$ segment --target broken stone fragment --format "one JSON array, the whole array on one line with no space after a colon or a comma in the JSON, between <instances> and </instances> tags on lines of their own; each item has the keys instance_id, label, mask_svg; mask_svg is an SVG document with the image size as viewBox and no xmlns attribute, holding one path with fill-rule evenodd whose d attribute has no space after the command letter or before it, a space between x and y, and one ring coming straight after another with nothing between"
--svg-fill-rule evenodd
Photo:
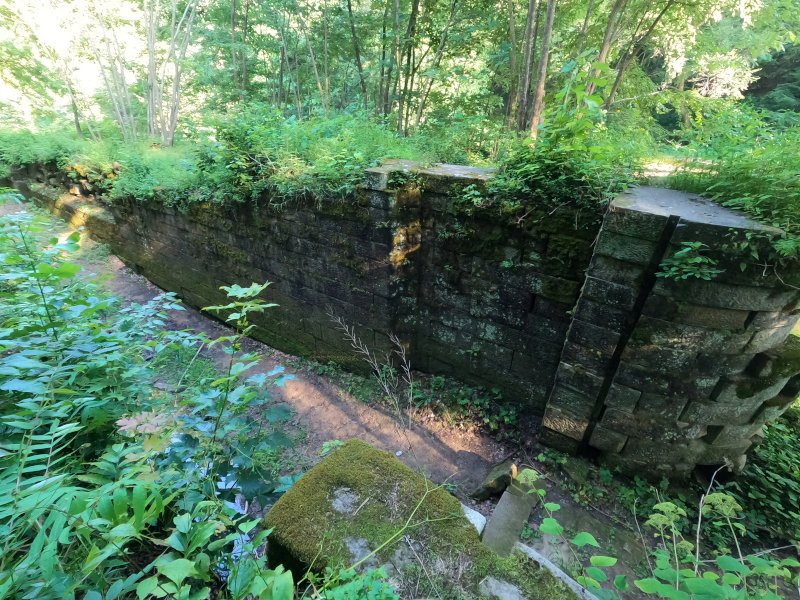
<instances>
[{"instance_id":1,"label":"broken stone fragment","mask_svg":"<svg viewBox=\"0 0 800 600\"><path fill-rule=\"evenodd\" d=\"M510 459L498 464L492 467L479 487L469 495L470 497L478 501L483 501L495 496L502 494L511 483L513 477L514 461Z\"/></svg>"},{"instance_id":2,"label":"broken stone fragment","mask_svg":"<svg viewBox=\"0 0 800 600\"><path fill-rule=\"evenodd\" d=\"M523 490L515 486L510 486L504 493L486 525L482 539L489 548L501 556L507 556L512 552L522 532L524 524L528 519L534 506L539 498L538 494Z\"/></svg>"},{"instance_id":3,"label":"broken stone fragment","mask_svg":"<svg viewBox=\"0 0 800 600\"><path fill-rule=\"evenodd\" d=\"M479 583L479 593L484 597L499 600L525 600L525 596L523 596L521 591L515 586L505 581L499 580L493 577L488 576Z\"/></svg>"},{"instance_id":4,"label":"broken stone fragment","mask_svg":"<svg viewBox=\"0 0 800 600\"><path fill-rule=\"evenodd\" d=\"M486 517L477 511L463 504L462 505L462 509L466 518L474 525L479 535L483 532L487 521Z\"/></svg>"}]
</instances>

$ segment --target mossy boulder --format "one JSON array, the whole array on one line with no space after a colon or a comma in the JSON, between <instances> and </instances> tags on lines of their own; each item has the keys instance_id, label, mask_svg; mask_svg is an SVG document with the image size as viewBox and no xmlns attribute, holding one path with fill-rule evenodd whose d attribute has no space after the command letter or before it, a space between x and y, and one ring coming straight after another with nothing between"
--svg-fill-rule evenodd
<instances>
[{"instance_id":1,"label":"mossy boulder","mask_svg":"<svg viewBox=\"0 0 800 600\"><path fill-rule=\"evenodd\" d=\"M272 529L267 550L271 565L283 564L299 578L309 569L320 573L326 568L354 567L360 570L381 566L386 567L397 590L403 598L405 588L423 581L435 587L444 598L478 598L478 584L487 574L512 583L523 590L526 598L554 600L574 598L571 592L547 571L519 553L501 559L482 544L475 528L465 517L460 502L443 488L431 482L387 453L358 440L350 440L308 472L275 504L265 517L265 526Z\"/></svg>"}]
</instances>

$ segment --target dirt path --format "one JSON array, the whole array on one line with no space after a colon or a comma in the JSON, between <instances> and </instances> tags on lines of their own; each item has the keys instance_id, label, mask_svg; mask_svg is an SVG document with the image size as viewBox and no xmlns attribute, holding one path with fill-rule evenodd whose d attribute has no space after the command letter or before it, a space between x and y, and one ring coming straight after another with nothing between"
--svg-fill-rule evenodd
<instances>
[{"instance_id":1,"label":"dirt path","mask_svg":"<svg viewBox=\"0 0 800 600\"><path fill-rule=\"evenodd\" d=\"M397 455L412 468L422 469L432 481L453 483L463 492L473 488L481 481L489 467L509 454L509 450L489 437L478 433L449 427L441 423L416 424L405 428L386 410L357 400L331 381L304 368L294 370L286 368L297 377L280 388L273 388L273 396L291 406L295 414L291 423L303 429L307 433L295 448L301 462L310 465L318 459L323 442L335 439L359 438ZM90 239L83 237L81 256L77 260L83 267L84 276L95 274L104 276L103 285L126 304L147 302L163 291L127 267L118 257L92 251L98 245ZM200 331L214 338L229 333L228 327L199 311L186 306L186 310L172 313L168 325L171 329ZM255 370L267 372L277 365L286 365L291 357L254 340L248 340L246 350L256 352L261 356L261 362ZM54 227L53 234L63 237L71 231L67 224L53 218ZM0 215L25 210L24 206L0 203ZM225 356L212 350L205 354L223 366Z\"/></svg>"}]
</instances>

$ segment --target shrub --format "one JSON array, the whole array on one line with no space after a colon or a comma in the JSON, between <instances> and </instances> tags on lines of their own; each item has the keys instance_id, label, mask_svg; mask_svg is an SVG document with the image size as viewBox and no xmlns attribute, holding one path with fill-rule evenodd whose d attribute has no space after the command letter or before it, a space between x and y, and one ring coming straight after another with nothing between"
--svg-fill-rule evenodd
<instances>
[{"instance_id":1,"label":"shrub","mask_svg":"<svg viewBox=\"0 0 800 600\"><path fill-rule=\"evenodd\" d=\"M767 120L766 115L746 107L725 110L709 116L690 138L696 158L674 177L671 182L675 187L702 194L724 205L744 211L763 222L783 229L787 235L774 244L780 256L793 257L800 256L800 179L797 174L800 161L800 125L781 128Z\"/></svg>"},{"instance_id":2,"label":"shrub","mask_svg":"<svg viewBox=\"0 0 800 600\"><path fill-rule=\"evenodd\" d=\"M269 308L256 297L266 286L230 287L237 316L219 307L240 332L215 340L231 359L227 374L180 391L179 385L167 395L155 388L151 366L165 349L209 343L205 339L182 332L164 331L166 311L180 309L169 293L141 306L122 307L95 284L75 279L81 267L63 258L78 247L77 233L62 242L45 240L49 222L20 213L0 219L0 252L5 267L0 280L0 512L0 598L109 598L135 597L208 598L215 587L215 597L292 599L295 595L291 575L280 567L267 570L262 546L270 531L260 529L236 498L265 500L281 486L255 459L259 452L283 447L289 441L277 427L289 416L287 408L270 402L263 388L282 381L281 369L247 378L245 372L256 363L252 355L240 353L240 339L247 329L246 313ZM257 406L265 421L255 423L244 411Z\"/></svg>"},{"instance_id":3,"label":"shrub","mask_svg":"<svg viewBox=\"0 0 800 600\"><path fill-rule=\"evenodd\" d=\"M764 427L764 440L751 452L747 466L740 477L726 486L726 490L733 495L744 506L748 521L773 536L800 541L800 405L796 404L781 419Z\"/></svg>"}]
</instances>

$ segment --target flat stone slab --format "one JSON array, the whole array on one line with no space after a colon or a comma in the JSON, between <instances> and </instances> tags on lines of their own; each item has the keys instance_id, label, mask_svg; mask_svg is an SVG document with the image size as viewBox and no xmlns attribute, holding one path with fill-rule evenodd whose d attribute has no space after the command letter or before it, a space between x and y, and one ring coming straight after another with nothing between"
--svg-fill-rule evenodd
<instances>
[{"instance_id":1,"label":"flat stone slab","mask_svg":"<svg viewBox=\"0 0 800 600\"><path fill-rule=\"evenodd\" d=\"M300 578L310 569L319 573L328 568L355 568L360 571L383 566L397 590L419 585L420 568L425 569L446 586L458 565L470 565L454 583L454 590L438 590L439 597L457 597L462 590L470 597L478 596L480 583L489 577L517 588L523 598L534 600L573 600L576 596L564 583L522 553L501 558L479 540L477 512L468 518L460 502L444 489L402 463L393 455L356 439L348 441L300 478L274 505L264 518L265 526L273 530L266 545L270 567L282 564ZM436 591L421 589L420 594Z\"/></svg>"},{"instance_id":2,"label":"flat stone slab","mask_svg":"<svg viewBox=\"0 0 800 600\"><path fill-rule=\"evenodd\" d=\"M516 487L512 486L506 490L488 521L482 538L484 543L488 547L501 556L508 556L514 548L535 504L539 497L536 493L527 493Z\"/></svg>"},{"instance_id":3,"label":"flat stone slab","mask_svg":"<svg viewBox=\"0 0 800 600\"><path fill-rule=\"evenodd\" d=\"M421 162L409 160L392 159L385 161L380 165L365 170L365 188L373 190L384 190L388 187L390 175L394 173L414 174L423 177L427 177L433 180L446 180L462 184L469 183L485 183L496 173L496 169L439 163L428 166Z\"/></svg>"},{"instance_id":4,"label":"flat stone slab","mask_svg":"<svg viewBox=\"0 0 800 600\"><path fill-rule=\"evenodd\" d=\"M723 227L730 227L740 229L753 229L779 233L778 229L765 225L754 220L742 212L722 206L712 201L697 195L669 189L645 186L640 186L627 190L611 202L612 209L618 208L667 217L672 216L677 216L686 221L696 222Z\"/></svg>"},{"instance_id":5,"label":"flat stone slab","mask_svg":"<svg viewBox=\"0 0 800 600\"><path fill-rule=\"evenodd\" d=\"M496 169L492 168L488 168L449 164L443 163L437 163L429 167L418 170L420 175L428 175L448 178L478 180L487 181L496 173Z\"/></svg>"}]
</instances>

